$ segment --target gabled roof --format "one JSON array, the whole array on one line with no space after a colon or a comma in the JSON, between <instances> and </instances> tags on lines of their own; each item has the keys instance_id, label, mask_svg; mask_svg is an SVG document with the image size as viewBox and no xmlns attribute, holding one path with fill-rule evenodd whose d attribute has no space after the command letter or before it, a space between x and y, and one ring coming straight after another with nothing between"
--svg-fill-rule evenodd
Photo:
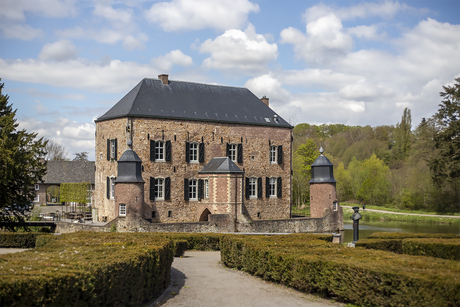
<instances>
[{"instance_id":1,"label":"gabled roof","mask_svg":"<svg viewBox=\"0 0 460 307\"><path fill-rule=\"evenodd\" d=\"M95 184L95 171L96 169L94 161L47 161L47 172L43 179L43 183L48 184L73 183L88 182Z\"/></svg>"},{"instance_id":2,"label":"gabled roof","mask_svg":"<svg viewBox=\"0 0 460 307\"><path fill-rule=\"evenodd\" d=\"M96 122L123 117L141 117L164 118L234 123L293 128L283 119L246 88L241 88L170 80L168 84L163 84L161 80L145 78L107 112L96 120Z\"/></svg>"},{"instance_id":3,"label":"gabled roof","mask_svg":"<svg viewBox=\"0 0 460 307\"><path fill-rule=\"evenodd\" d=\"M227 173L243 173L243 171L228 157L215 157L210 160L198 173L201 174L206 174Z\"/></svg>"}]
</instances>

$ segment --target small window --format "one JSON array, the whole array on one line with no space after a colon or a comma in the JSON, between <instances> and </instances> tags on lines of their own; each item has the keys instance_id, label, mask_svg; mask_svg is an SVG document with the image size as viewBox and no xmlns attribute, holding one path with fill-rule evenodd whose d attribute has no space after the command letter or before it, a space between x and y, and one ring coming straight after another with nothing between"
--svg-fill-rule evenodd
<instances>
[{"instance_id":1,"label":"small window","mask_svg":"<svg viewBox=\"0 0 460 307\"><path fill-rule=\"evenodd\" d=\"M155 178L155 199L162 200L164 199L164 179L162 178Z\"/></svg>"},{"instance_id":2,"label":"small window","mask_svg":"<svg viewBox=\"0 0 460 307\"><path fill-rule=\"evenodd\" d=\"M157 143L156 141L155 152L155 159L157 160L164 161L164 142L162 141L158 141Z\"/></svg>"},{"instance_id":3,"label":"small window","mask_svg":"<svg viewBox=\"0 0 460 307\"><path fill-rule=\"evenodd\" d=\"M190 162L198 162L198 143L190 143L189 156Z\"/></svg>"},{"instance_id":4,"label":"small window","mask_svg":"<svg viewBox=\"0 0 460 307\"><path fill-rule=\"evenodd\" d=\"M195 179L190 179L189 182L189 200L197 200L197 180Z\"/></svg>"},{"instance_id":5,"label":"small window","mask_svg":"<svg viewBox=\"0 0 460 307\"><path fill-rule=\"evenodd\" d=\"M115 179L116 178L112 177L110 179L110 199L115 199Z\"/></svg>"},{"instance_id":6,"label":"small window","mask_svg":"<svg viewBox=\"0 0 460 307\"><path fill-rule=\"evenodd\" d=\"M110 141L110 147L111 149L110 154L110 158L113 158L114 159L116 155L116 141L117 140L113 139L111 140Z\"/></svg>"},{"instance_id":7,"label":"small window","mask_svg":"<svg viewBox=\"0 0 460 307\"><path fill-rule=\"evenodd\" d=\"M126 216L126 204L119 204L119 216Z\"/></svg>"},{"instance_id":8,"label":"small window","mask_svg":"<svg viewBox=\"0 0 460 307\"><path fill-rule=\"evenodd\" d=\"M338 209L338 203L339 202L335 201L333 203L333 211L337 211Z\"/></svg>"},{"instance_id":9,"label":"small window","mask_svg":"<svg viewBox=\"0 0 460 307\"><path fill-rule=\"evenodd\" d=\"M152 218L156 218L156 211L152 211L151 216Z\"/></svg>"},{"instance_id":10,"label":"small window","mask_svg":"<svg viewBox=\"0 0 460 307\"><path fill-rule=\"evenodd\" d=\"M257 198L257 178L249 178L249 197L252 198Z\"/></svg>"},{"instance_id":11,"label":"small window","mask_svg":"<svg viewBox=\"0 0 460 307\"><path fill-rule=\"evenodd\" d=\"M205 199L209 199L209 181L207 178L205 181Z\"/></svg>"},{"instance_id":12,"label":"small window","mask_svg":"<svg viewBox=\"0 0 460 307\"><path fill-rule=\"evenodd\" d=\"M34 199L34 202L37 203L39 202L39 195L36 195Z\"/></svg>"},{"instance_id":13,"label":"small window","mask_svg":"<svg viewBox=\"0 0 460 307\"><path fill-rule=\"evenodd\" d=\"M276 196L276 184L277 182L276 178L270 178L269 181L269 191L268 195L271 196L269 197Z\"/></svg>"},{"instance_id":14,"label":"small window","mask_svg":"<svg viewBox=\"0 0 460 307\"><path fill-rule=\"evenodd\" d=\"M172 216L172 211L168 211L168 217L171 218Z\"/></svg>"},{"instance_id":15,"label":"small window","mask_svg":"<svg viewBox=\"0 0 460 307\"><path fill-rule=\"evenodd\" d=\"M229 153L228 157L234 162L236 162L237 156L237 144L229 144Z\"/></svg>"},{"instance_id":16,"label":"small window","mask_svg":"<svg viewBox=\"0 0 460 307\"><path fill-rule=\"evenodd\" d=\"M277 146L270 146L270 163L272 164L276 164L277 162Z\"/></svg>"},{"instance_id":17,"label":"small window","mask_svg":"<svg viewBox=\"0 0 460 307\"><path fill-rule=\"evenodd\" d=\"M39 190L39 184L35 184L35 190Z\"/></svg>"}]
</instances>

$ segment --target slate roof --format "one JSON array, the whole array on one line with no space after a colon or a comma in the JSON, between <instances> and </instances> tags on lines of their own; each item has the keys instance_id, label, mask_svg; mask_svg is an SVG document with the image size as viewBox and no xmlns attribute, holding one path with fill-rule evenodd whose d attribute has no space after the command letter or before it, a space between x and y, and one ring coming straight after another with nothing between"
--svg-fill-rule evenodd
<instances>
[{"instance_id":1,"label":"slate roof","mask_svg":"<svg viewBox=\"0 0 460 307\"><path fill-rule=\"evenodd\" d=\"M95 185L95 173L96 169L94 161L47 161L47 172L43 179L43 183L48 184L73 183L85 182L89 182Z\"/></svg>"},{"instance_id":2,"label":"slate roof","mask_svg":"<svg viewBox=\"0 0 460 307\"><path fill-rule=\"evenodd\" d=\"M115 181L117 183L134 183L145 182L142 177L141 166L142 161L139 157L135 151L130 148L126 150L118 161L118 175Z\"/></svg>"},{"instance_id":3,"label":"slate roof","mask_svg":"<svg viewBox=\"0 0 460 307\"><path fill-rule=\"evenodd\" d=\"M145 78L108 111L96 120L96 122L123 117L141 117L164 118L192 120L246 124L293 128L283 119L251 92L247 89L243 88L178 81L169 80L168 84L164 85L161 80Z\"/></svg>"},{"instance_id":4,"label":"slate roof","mask_svg":"<svg viewBox=\"0 0 460 307\"><path fill-rule=\"evenodd\" d=\"M198 173L200 174L204 174L229 173L243 173L243 171L228 157L215 157L210 160Z\"/></svg>"}]
</instances>

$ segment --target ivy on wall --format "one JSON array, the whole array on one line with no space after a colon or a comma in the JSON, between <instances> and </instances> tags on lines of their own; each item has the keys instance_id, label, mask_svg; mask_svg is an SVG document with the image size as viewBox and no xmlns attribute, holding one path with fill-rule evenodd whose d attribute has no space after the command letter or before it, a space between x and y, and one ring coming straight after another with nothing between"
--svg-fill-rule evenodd
<instances>
[{"instance_id":1,"label":"ivy on wall","mask_svg":"<svg viewBox=\"0 0 460 307\"><path fill-rule=\"evenodd\" d=\"M60 186L60 202L64 202L89 203L91 198L91 184L88 182L84 182L82 183L62 183Z\"/></svg>"}]
</instances>

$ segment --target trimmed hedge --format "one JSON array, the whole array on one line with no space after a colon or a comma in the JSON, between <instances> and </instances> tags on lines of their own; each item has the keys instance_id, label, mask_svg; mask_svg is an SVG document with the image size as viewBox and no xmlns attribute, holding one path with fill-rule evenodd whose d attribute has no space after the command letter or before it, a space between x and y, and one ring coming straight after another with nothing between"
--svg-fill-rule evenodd
<instances>
[{"instance_id":1,"label":"trimmed hedge","mask_svg":"<svg viewBox=\"0 0 460 307\"><path fill-rule=\"evenodd\" d=\"M432 238L453 239L459 239L460 235L456 234L431 233L412 233L390 232L377 232L379 233L374 233L369 236L368 235L368 239L397 239L420 238Z\"/></svg>"},{"instance_id":2,"label":"trimmed hedge","mask_svg":"<svg viewBox=\"0 0 460 307\"><path fill-rule=\"evenodd\" d=\"M268 280L278 282L306 292L319 293L347 302L364 305L383 306L460 306L460 262L432 258L426 262L426 258L358 248L348 248L318 240L311 235L301 240L300 236L290 245L288 239L283 236L269 237L244 237L228 236L222 239L221 258L225 265L243 270Z\"/></svg>"},{"instance_id":3,"label":"trimmed hedge","mask_svg":"<svg viewBox=\"0 0 460 307\"><path fill-rule=\"evenodd\" d=\"M60 306L138 306L159 296L164 290L168 284L173 255L173 248L171 240L157 235L134 233L130 234L81 232L73 234L66 234L55 236L44 245L35 249L15 254L0 255L0 306L41 306L45 305Z\"/></svg>"},{"instance_id":4,"label":"trimmed hedge","mask_svg":"<svg viewBox=\"0 0 460 307\"><path fill-rule=\"evenodd\" d=\"M4 233L0 233L0 248L34 248L36 245L36 239L41 236L51 236L47 233L28 233L6 232Z\"/></svg>"}]
</instances>

